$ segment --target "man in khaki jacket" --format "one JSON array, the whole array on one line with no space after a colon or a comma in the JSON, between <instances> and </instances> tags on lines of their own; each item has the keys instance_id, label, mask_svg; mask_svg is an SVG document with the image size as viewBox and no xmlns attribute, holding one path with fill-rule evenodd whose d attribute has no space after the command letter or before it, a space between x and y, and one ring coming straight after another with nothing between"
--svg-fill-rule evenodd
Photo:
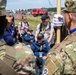
<instances>
[{"instance_id":1,"label":"man in khaki jacket","mask_svg":"<svg viewBox=\"0 0 76 75\"><path fill-rule=\"evenodd\" d=\"M63 11L65 20L65 24L68 29L70 34L63 40L60 44L56 45L48 52L46 61L43 71L43 75L76 75L76 0L66 0L65 5L65 9Z\"/></svg>"}]
</instances>

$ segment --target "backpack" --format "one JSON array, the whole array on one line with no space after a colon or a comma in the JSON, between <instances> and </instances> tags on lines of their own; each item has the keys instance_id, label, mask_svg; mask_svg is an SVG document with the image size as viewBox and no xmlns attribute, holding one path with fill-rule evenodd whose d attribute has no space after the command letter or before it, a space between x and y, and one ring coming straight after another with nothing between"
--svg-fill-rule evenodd
<instances>
[{"instance_id":1,"label":"backpack","mask_svg":"<svg viewBox=\"0 0 76 75\"><path fill-rule=\"evenodd\" d=\"M39 29L39 34L42 30L42 24L41 22ZM51 28L51 22L49 22L49 31Z\"/></svg>"}]
</instances>

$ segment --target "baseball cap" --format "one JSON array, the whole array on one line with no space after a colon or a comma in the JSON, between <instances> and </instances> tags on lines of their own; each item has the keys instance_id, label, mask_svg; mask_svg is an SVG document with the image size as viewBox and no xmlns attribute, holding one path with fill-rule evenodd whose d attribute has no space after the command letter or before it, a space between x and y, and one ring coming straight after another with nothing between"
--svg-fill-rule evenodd
<instances>
[{"instance_id":1,"label":"baseball cap","mask_svg":"<svg viewBox=\"0 0 76 75\"><path fill-rule=\"evenodd\" d=\"M44 34L40 33L39 33L37 37L38 40L40 40L44 38Z\"/></svg>"},{"instance_id":2,"label":"baseball cap","mask_svg":"<svg viewBox=\"0 0 76 75\"><path fill-rule=\"evenodd\" d=\"M42 15L41 18L41 20L45 20L49 18L51 18L47 15Z\"/></svg>"},{"instance_id":3,"label":"baseball cap","mask_svg":"<svg viewBox=\"0 0 76 75\"><path fill-rule=\"evenodd\" d=\"M76 13L76 0L66 0L65 5L65 9L64 7L63 11Z\"/></svg>"}]
</instances>

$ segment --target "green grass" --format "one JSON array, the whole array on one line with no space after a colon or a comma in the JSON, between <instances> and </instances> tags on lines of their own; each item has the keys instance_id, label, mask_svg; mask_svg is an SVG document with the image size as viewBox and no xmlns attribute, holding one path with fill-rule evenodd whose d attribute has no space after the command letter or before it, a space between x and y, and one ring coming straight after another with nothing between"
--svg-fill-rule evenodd
<instances>
[{"instance_id":1,"label":"green grass","mask_svg":"<svg viewBox=\"0 0 76 75\"><path fill-rule=\"evenodd\" d=\"M30 16L32 17L27 17L27 20L30 24L30 29L35 30L36 30L37 25L41 22L41 21L40 17L34 17ZM15 20L15 24L18 25L21 20Z\"/></svg>"}]
</instances>

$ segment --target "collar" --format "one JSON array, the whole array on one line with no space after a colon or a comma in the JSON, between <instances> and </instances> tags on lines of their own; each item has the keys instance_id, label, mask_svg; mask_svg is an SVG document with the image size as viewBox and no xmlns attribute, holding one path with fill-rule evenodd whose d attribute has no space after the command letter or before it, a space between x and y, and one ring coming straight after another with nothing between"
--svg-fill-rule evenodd
<instances>
[{"instance_id":1,"label":"collar","mask_svg":"<svg viewBox=\"0 0 76 75\"><path fill-rule=\"evenodd\" d=\"M38 43L38 41L36 41L37 44L42 45L46 42L44 40L42 43Z\"/></svg>"},{"instance_id":2,"label":"collar","mask_svg":"<svg viewBox=\"0 0 76 75\"><path fill-rule=\"evenodd\" d=\"M76 28L75 28L71 30L70 29L70 34L73 34L71 33L76 32Z\"/></svg>"}]
</instances>

